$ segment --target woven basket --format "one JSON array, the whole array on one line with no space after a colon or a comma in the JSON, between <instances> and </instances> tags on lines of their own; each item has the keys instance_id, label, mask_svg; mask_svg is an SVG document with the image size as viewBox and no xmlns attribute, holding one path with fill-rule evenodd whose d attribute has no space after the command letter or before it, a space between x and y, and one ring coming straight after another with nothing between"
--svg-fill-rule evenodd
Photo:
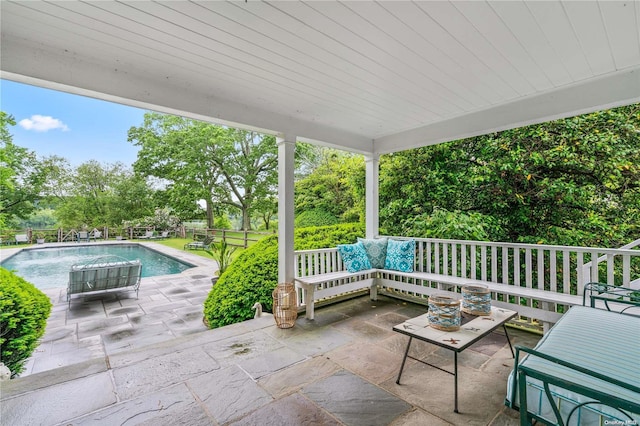
<instances>
[{"instance_id":1,"label":"woven basket","mask_svg":"<svg viewBox=\"0 0 640 426\"><path fill-rule=\"evenodd\" d=\"M460 329L461 320L460 311L460 301L449 296L437 295L433 295L428 298L428 319L430 324L433 328L445 331L456 331Z\"/></svg>"},{"instance_id":2,"label":"woven basket","mask_svg":"<svg viewBox=\"0 0 640 426\"><path fill-rule=\"evenodd\" d=\"M486 316L491 314L491 295L490 291L486 286L478 285L471 285L462 287L462 311L471 315Z\"/></svg>"},{"instance_id":3,"label":"woven basket","mask_svg":"<svg viewBox=\"0 0 640 426\"><path fill-rule=\"evenodd\" d=\"M272 292L273 300L273 315L278 327L283 329L292 328L295 324L297 317L297 312L296 293L294 284L290 283L282 283L277 285L276 289Z\"/></svg>"}]
</instances>

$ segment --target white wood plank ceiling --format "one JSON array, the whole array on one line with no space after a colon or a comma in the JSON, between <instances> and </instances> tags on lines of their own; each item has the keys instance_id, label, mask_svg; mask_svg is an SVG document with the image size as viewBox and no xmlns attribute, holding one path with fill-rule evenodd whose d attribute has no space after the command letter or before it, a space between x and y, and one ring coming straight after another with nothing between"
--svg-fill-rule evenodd
<instances>
[{"instance_id":1,"label":"white wood plank ceiling","mask_svg":"<svg viewBox=\"0 0 640 426\"><path fill-rule=\"evenodd\" d=\"M434 1L424 2L390 1L305 2L215 1L84 1L1 1L1 77L118 102L330 144L359 152L389 152L640 101L640 2L631 1L495 1Z\"/></svg>"}]
</instances>

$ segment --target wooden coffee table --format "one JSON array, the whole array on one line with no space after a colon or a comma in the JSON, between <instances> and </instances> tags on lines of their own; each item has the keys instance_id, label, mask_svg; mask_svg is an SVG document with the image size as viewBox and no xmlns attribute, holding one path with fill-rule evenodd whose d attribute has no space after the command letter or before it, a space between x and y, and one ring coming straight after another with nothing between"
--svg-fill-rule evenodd
<instances>
[{"instance_id":1,"label":"wooden coffee table","mask_svg":"<svg viewBox=\"0 0 640 426\"><path fill-rule=\"evenodd\" d=\"M409 341L406 348L396 383L400 385L400 380L407 358L410 358L445 372L454 376L454 412L458 413L458 354L499 327L503 326L512 354L514 354L505 323L517 315L516 311L493 307L489 316L472 316L474 319L462 325L458 331L444 331L436 329L430 326L426 314L410 319L393 327L394 331L409 336ZM454 354L454 372L446 370L422 360L413 357L408 354L413 338L451 350Z\"/></svg>"}]
</instances>

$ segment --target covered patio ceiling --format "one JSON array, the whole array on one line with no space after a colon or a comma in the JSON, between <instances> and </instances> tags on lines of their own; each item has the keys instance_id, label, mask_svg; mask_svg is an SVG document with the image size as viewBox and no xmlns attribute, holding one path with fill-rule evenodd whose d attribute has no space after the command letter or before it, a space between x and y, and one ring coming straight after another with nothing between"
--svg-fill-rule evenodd
<instances>
[{"instance_id":1,"label":"covered patio ceiling","mask_svg":"<svg viewBox=\"0 0 640 426\"><path fill-rule=\"evenodd\" d=\"M144 1L58 2L1 1L1 77L7 79L146 108L280 135L288 140L307 140L372 155L427 145L640 101L640 3L631 1L462 2L456 1L407 2L294 2Z\"/></svg>"}]
</instances>

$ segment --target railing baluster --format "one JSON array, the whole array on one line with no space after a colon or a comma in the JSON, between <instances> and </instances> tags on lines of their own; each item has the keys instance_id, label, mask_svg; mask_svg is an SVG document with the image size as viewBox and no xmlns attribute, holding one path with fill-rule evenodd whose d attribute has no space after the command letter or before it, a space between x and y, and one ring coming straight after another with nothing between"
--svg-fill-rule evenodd
<instances>
[{"instance_id":1,"label":"railing baluster","mask_svg":"<svg viewBox=\"0 0 640 426\"><path fill-rule=\"evenodd\" d=\"M449 246L446 242L442 244L443 248L442 259L442 274L445 275L450 275L449 264Z\"/></svg>"},{"instance_id":2,"label":"railing baluster","mask_svg":"<svg viewBox=\"0 0 640 426\"><path fill-rule=\"evenodd\" d=\"M519 287L521 285L521 281L520 279L521 275L520 268L521 262L521 258L520 260L521 252L520 254L521 249L517 247L514 247L514 256L513 269L514 281L514 285Z\"/></svg>"},{"instance_id":3,"label":"railing baluster","mask_svg":"<svg viewBox=\"0 0 640 426\"><path fill-rule=\"evenodd\" d=\"M631 282L630 277L630 256L625 254L626 255L622 255L622 269L623 267L622 276L622 285L626 287L629 287Z\"/></svg>"},{"instance_id":4,"label":"railing baluster","mask_svg":"<svg viewBox=\"0 0 640 426\"><path fill-rule=\"evenodd\" d=\"M595 252L591 251L591 262L592 260L591 275L590 280L593 282L599 282L599 265L598 252Z\"/></svg>"},{"instance_id":5,"label":"railing baluster","mask_svg":"<svg viewBox=\"0 0 640 426\"><path fill-rule=\"evenodd\" d=\"M531 288L532 286L532 256L531 249L526 247L525 252L525 284L527 288Z\"/></svg>"},{"instance_id":6,"label":"railing baluster","mask_svg":"<svg viewBox=\"0 0 640 426\"><path fill-rule=\"evenodd\" d=\"M465 244L461 244L460 248L461 258L461 277L466 278L468 277L467 268L467 245Z\"/></svg>"},{"instance_id":7,"label":"railing baluster","mask_svg":"<svg viewBox=\"0 0 640 426\"><path fill-rule=\"evenodd\" d=\"M509 248L507 247L503 247L502 250L502 283L507 284L509 283Z\"/></svg>"},{"instance_id":8,"label":"railing baluster","mask_svg":"<svg viewBox=\"0 0 640 426\"><path fill-rule=\"evenodd\" d=\"M475 244L471 244L470 249L471 271L471 279L476 279L477 274L476 273L476 254L477 256L476 250L476 246Z\"/></svg>"},{"instance_id":9,"label":"railing baluster","mask_svg":"<svg viewBox=\"0 0 640 426\"><path fill-rule=\"evenodd\" d=\"M570 262L571 256L571 252L568 250L563 250L563 293L570 293L571 271Z\"/></svg>"},{"instance_id":10,"label":"railing baluster","mask_svg":"<svg viewBox=\"0 0 640 426\"><path fill-rule=\"evenodd\" d=\"M483 281L487 281L487 252L486 247L487 246L483 245L480 247L481 251L481 278Z\"/></svg>"},{"instance_id":11,"label":"railing baluster","mask_svg":"<svg viewBox=\"0 0 640 426\"><path fill-rule=\"evenodd\" d=\"M458 270L457 253L457 246L455 243L451 243L451 275L454 276L459 276Z\"/></svg>"},{"instance_id":12,"label":"railing baluster","mask_svg":"<svg viewBox=\"0 0 640 426\"><path fill-rule=\"evenodd\" d=\"M557 251L552 248L549 252L550 266L550 271L549 276L550 280L549 285L550 283L549 290L557 293Z\"/></svg>"},{"instance_id":13,"label":"railing baluster","mask_svg":"<svg viewBox=\"0 0 640 426\"><path fill-rule=\"evenodd\" d=\"M497 246L492 244L491 249L491 281L494 282L498 282L498 265Z\"/></svg>"},{"instance_id":14,"label":"railing baluster","mask_svg":"<svg viewBox=\"0 0 640 426\"><path fill-rule=\"evenodd\" d=\"M538 273L537 288L540 289L545 289L545 257L544 250L541 248L537 250L537 257L536 261L537 265L537 275Z\"/></svg>"},{"instance_id":15,"label":"railing baluster","mask_svg":"<svg viewBox=\"0 0 640 426\"><path fill-rule=\"evenodd\" d=\"M586 283L585 281L586 277L584 275L584 254L582 251L578 251L577 254L577 294L581 294L583 288Z\"/></svg>"}]
</instances>

